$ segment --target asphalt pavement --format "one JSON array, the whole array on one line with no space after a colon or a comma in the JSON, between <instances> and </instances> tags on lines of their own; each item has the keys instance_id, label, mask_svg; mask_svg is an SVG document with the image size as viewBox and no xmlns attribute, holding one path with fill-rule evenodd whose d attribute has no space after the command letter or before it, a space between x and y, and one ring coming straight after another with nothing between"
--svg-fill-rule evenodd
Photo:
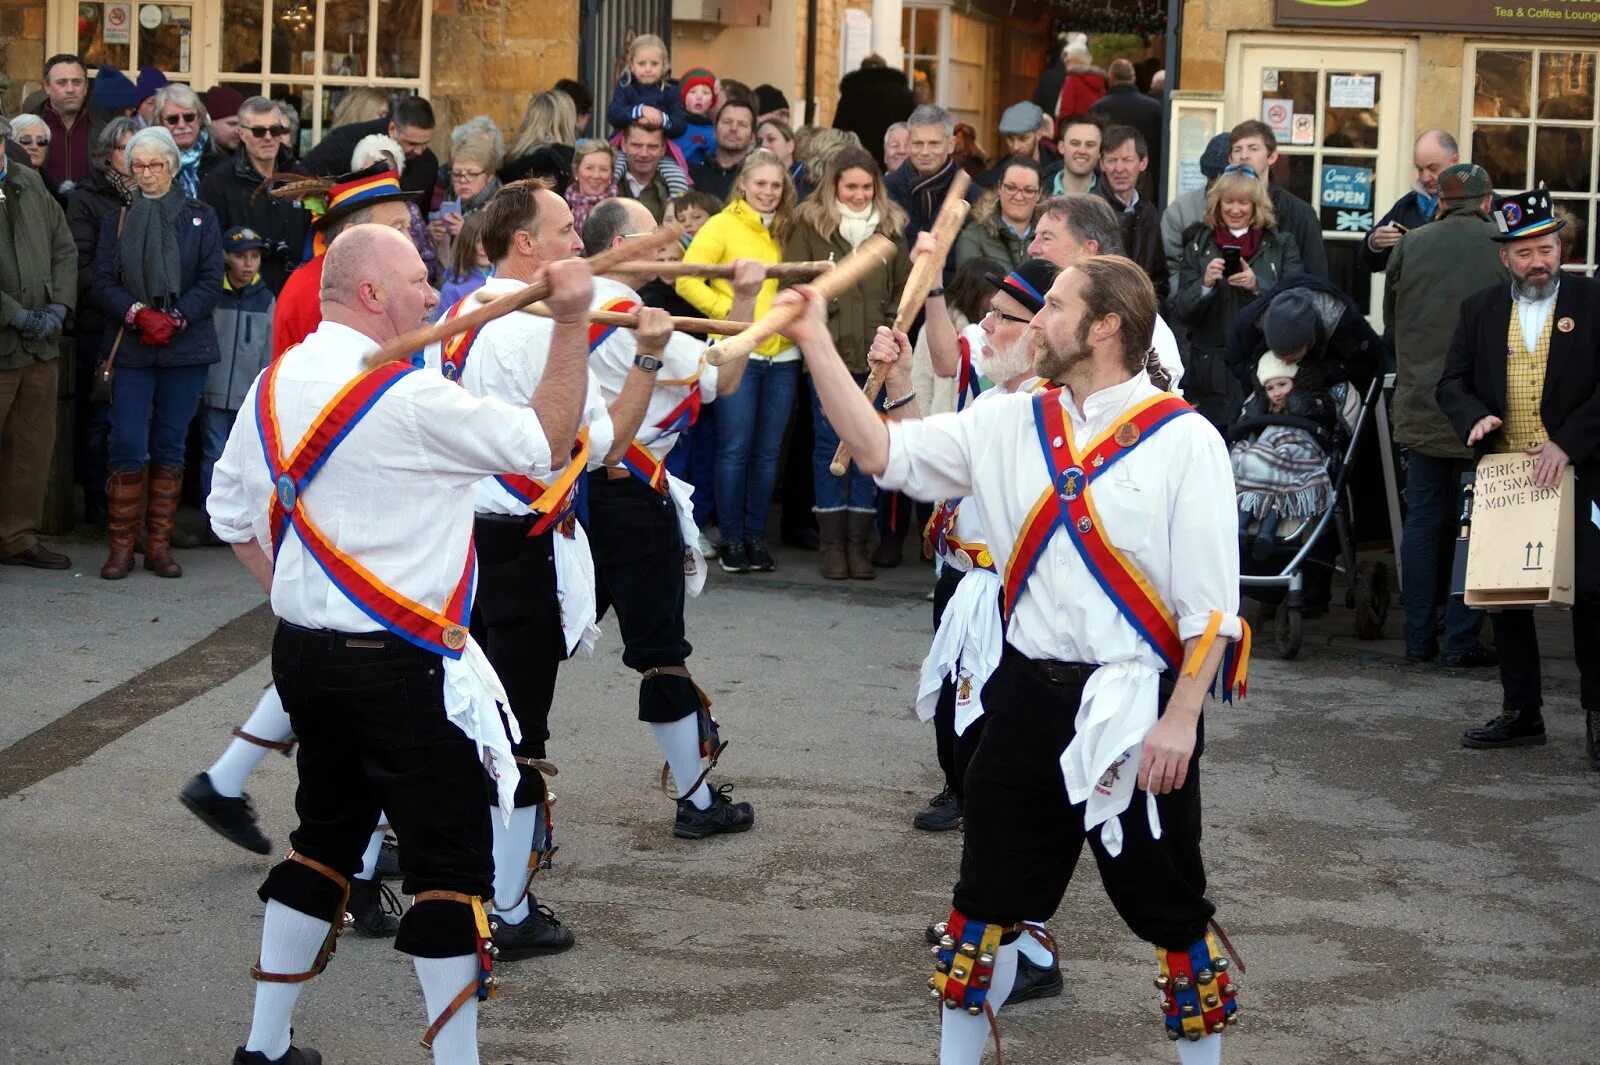
<instances>
[{"instance_id":1,"label":"asphalt pavement","mask_svg":"<svg viewBox=\"0 0 1600 1065\"><path fill-rule=\"evenodd\" d=\"M571 953L503 966L502 995L481 1012L484 1063L928 1063L936 1060L937 1012L927 999L924 924L947 913L961 837L914 832L909 819L938 787L930 733L909 710L930 625L927 570L906 566L872 583L819 581L812 556L783 551L776 575L714 576L690 610L691 668L715 701L730 747L714 778L757 807L753 832L692 843L671 837L672 804L655 788L660 760L636 713L636 677L622 667L612 622L595 657L563 666L552 720L559 855L536 887L579 937ZM1600 967L1593 962L1600 919L1600 775L1586 765L1571 666L1553 663L1547 694L1548 747L1468 752L1456 736L1497 709L1493 672L1406 666L1390 644L1358 644L1336 608L1293 663L1258 656L1244 704L1210 707L1204 775L1209 893L1243 961L1243 1023L1227 1037L1224 1061L1254 1065L1441 1062L1600 1063ZM167 582L140 571L118 585L98 580L99 547L71 544L78 574L0 569L0 1063L226 1062L247 1031L261 908L254 892L271 861L229 846L180 807L176 791L221 749L266 682L267 616L258 591L223 549L183 551L185 578ZM1173 1061L1158 1018L1152 953L1120 924L1087 858L1051 926L1062 944L1065 994L1001 1011L1005 1061L1101 1064ZM345 937L325 975L308 984L296 1014L297 1042L320 1049L329 1063L427 1062L416 1040L427 1022L408 959L383 942ZM293 764L272 754L249 783L265 830L282 847L292 823Z\"/></svg>"}]
</instances>

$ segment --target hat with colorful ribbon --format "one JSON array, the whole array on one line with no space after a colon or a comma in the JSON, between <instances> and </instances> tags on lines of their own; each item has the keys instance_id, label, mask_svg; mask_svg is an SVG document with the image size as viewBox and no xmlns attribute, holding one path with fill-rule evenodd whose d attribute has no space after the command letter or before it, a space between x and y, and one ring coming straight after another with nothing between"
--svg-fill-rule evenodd
<instances>
[{"instance_id":1,"label":"hat with colorful ribbon","mask_svg":"<svg viewBox=\"0 0 1600 1065\"><path fill-rule=\"evenodd\" d=\"M1497 242L1504 243L1556 233L1565 227L1566 220L1554 214L1550 193L1545 189L1536 189L1499 198L1494 204L1492 215L1500 232L1492 237Z\"/></svg>"}]
</instances>

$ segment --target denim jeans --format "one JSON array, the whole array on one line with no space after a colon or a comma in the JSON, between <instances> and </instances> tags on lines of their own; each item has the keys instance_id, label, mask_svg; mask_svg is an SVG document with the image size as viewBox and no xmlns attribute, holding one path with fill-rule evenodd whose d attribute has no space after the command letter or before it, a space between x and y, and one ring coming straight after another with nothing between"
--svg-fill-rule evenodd
<instances>
[{"instance_id":1,"label":"denim jeans","mask_svg":"<svg viewBox=\"0 0 1600 1065\"><path fill-rule=\"evenodd\" d=\"M682 432L665 462L668 471L693 486L693 518L698 528L705 529L713 514L717 439L716 402L703 405L695 423Z\"/></svg>"},{"instance_id":2,"label":"denim jeans","mask_svg":"<svg viewBox=\"0 0 1600 1065\"><path fill-rule=\"evenodd\" d=\"M800 360L778 363L752 356L736 392L718 399L718 442L716 480L716 501L719 531L724 542L764 539L769 511L773 501L781 445L793 407L801 366Z\"/></svg>"},{"instance_id":3,"label":"denim jeans","mask_svg":"<svg viewBox=\"0 0 1600 1065\"><path fill-rule=\"evenodd\" d=\"M829 422L819 400L813 390L811 402L815 439L813 459L815 510L819 512L846 510L875 512L876 487L872 477L863 473L852 460L844 477L834 476L829 468L839 443L838 435ZM854 375L859 383L865 383L866 375Z\"/></svg>"},{"instance_id":4,"label":"denim jeans","mask_svg":"<svg viewBox=\"0 0 1600 1065\"><path fill-rule=\"evenodd\" d=\"M237 412L219 408L203 407L199 417L201 436L202 460L200 475L201 479L202 499L208 499L211 492L213 468L222 453L237 416Z\"/></svg>"},{"instance_id":5,"label":"denim jeans","mask_svg":"<svg viewBox=\"0 0 1600 1065\"><path fill-rule=\"evenodd\" d=\"M1436 603L1447 590L1460 502L1460 477L1471 465L1465 460L1437 458L1407 449L1404 497L1406 506L1401 557L1405 645L1409 654L1430 655L1437 645ZM1482 611L1467 608L1459 596L1450 596L1445 603L1442 654L1449 656L1464 654L1477 646L1484 616Z\"/></svg>"},{"instance_id":6,"label":"denim jeans","mask_svg":"<svg viewBox=\"0 0 1600 1065\"><path fill-rule=\"evenodd\" d=\"M179 367L117 368L114 377L108 464L111 472L135 471L148 464L181 468L184 464L187 432L198 408L208 369L204 364Z\"/></svg>"}]
</instances>

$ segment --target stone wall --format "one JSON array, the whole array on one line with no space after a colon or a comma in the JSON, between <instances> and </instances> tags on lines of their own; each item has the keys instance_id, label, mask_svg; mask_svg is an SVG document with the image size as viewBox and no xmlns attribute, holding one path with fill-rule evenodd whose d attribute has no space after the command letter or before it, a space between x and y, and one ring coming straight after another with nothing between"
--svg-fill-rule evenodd
<instances>
[{"instance_id":1,"label":"stone wall","mask_svg":"<svg viewBox=\"0 0 1600 1065\"><path fill-rule=\"evenodd\" d=\"M0 0L0 81L4 82L0 103L7 115L16 113L24 96L41 83L45 53L46 0Z\"/></svg>"},{"instance_id":2,"label":"stone wall","mask_svg":"<svg viewBox=\"0 0 1600 1065\"><path fill-rule=\"evenodd\" d=\"M475 115L486 114L502 126L508 143L513 139L531 94L550 88L560 78L578 76L579 5L569 0L434 0L432 30L432 62L430 97L438 115L434 149L447 157L449 128Z\"/></svg>"}]
</instances>

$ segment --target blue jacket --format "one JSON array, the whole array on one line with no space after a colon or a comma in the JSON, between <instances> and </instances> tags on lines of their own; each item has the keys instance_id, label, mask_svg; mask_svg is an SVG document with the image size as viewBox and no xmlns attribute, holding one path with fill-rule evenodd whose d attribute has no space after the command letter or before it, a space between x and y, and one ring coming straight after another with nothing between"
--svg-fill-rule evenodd
<instances>
[{"instance_id":1,"label":"blue jacket","mask_svg":"<svg viewBox=\"0 0 1600 1065\"><path fill-rule=\"evenodd\" d=\"M715 127L709 116L697 115L689 115L685 113L685 132L673 140L682 155L686 165L694 166L710 156L714 156L716 151Z\"/></svg>"},{"instance_id":2,"label":"blue jacket","mask_svg":"<svg viewBox=\"0 0 1600 1065\"><path fill-rule=\"evenodd\" d=\"M181 264L181 292L176 307L189 325L164 346L152 347L141 342L137 329L125 329L115 364L123 368L173 367L210 364L220 359L212 314L222 295L224 268L222 243L215 210L197 199L187 198L178 222L177 240ZM123 287L117 249L120 211L110 211L103 217L93 266L94 286L92 294L108 320L101 353L108 352L117 334L115 324L123 322L136 298Z\"/></svg>"},{"instance_id":3,"label":"blue jacket","mask_svg":"<svg viewBox=\"0 0 1600 1065\"><path fill-rule=\"evenodd\" d=\"M640 107L647 105L661 110L666 118L665 136L669 140L673 140L683 135L686 129L685 117L677 79L666 78L654 85L641 85L634 80L632 74L625 72L615 87L607 108L607 119L614 131L621 132L638 117Z\"/></svg>"},{"instance_id":4,"label":"blue jacket","mask_svg":"<svg viewBox=\"0 0 1600 1065\"><path fill-rule=\"evenodd\" d=\"M221 359L210 366L201 399L206 407L232 411L239 411L249 387L270 362L272 356L271 329L275 300L272 290L259 274L243 289L234 289L225 279L223 294L213 314Z\"/></svg>"}]
</instances>

